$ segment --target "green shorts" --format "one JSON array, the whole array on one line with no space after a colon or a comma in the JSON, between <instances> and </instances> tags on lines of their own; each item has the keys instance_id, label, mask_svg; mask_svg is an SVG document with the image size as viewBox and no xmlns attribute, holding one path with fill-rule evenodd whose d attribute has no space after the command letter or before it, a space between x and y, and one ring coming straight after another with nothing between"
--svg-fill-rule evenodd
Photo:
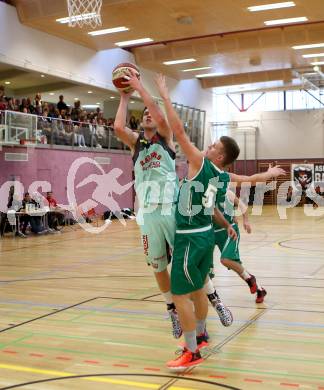
<instances>
[{"instance_id":1,"label":"green shorts","mask_svg":"<svg viewBox=\"0 0 324 390\"><path fill-rule=\"evenodd\" d=\"M138 210L137 217L137 222L140 227L144 252L147 263L153 267L154 272L161 272L167 269L168 263L167 243L172 250L174 246L174 239L176 227L175 224L175 205L154 205L144 209L142 208Z\"/></svg>"},{"instance_id":2,"label":"green shorts","mask_svg":"<svg viewBox=\"0 0 324 390\"><path fill-rule=\"evenodd\" d=\"M220 259L227 259L235 261L241 264L239 251L240 233L239 228L237 224L233 224L233 227L237 234L237 240L234 240L228 237L227 230L223 229L214 230L215 238L215 244L219 249L221 253Z\"/></svg>"},{"instance_id":3,"label":"green shorts","mask_svg":"<svg viewBox=\"0 0 324 390\"><path fill-rule=\"evenodd\" d=\"M214 235L212 227L209 230L207 226L207 230L189 233L187 230L181 233L177 230L175 237L171 273L171 292L175 295L183 295L202 289L209 271L213 256L214 244Z\"/></svg>"}]
</instances>

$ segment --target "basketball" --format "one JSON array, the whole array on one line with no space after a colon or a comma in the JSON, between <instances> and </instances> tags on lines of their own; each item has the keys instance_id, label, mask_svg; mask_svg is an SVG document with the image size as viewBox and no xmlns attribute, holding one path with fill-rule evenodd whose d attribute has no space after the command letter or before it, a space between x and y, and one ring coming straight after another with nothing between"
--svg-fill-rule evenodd
<instances>
[{"instance_id":1,"label":"basketball","mask_svg":"<svg viewBox=\"0 0 324 390\"><path fill-rule=\"evenodd\" d=\"M122 83L127 82L128 79L126 75L127 71L131 70L135 71L138 78L140 78L140 75L138 67L134 64L130 63L121 63L115 67L112 73L112 81L114 85L118 90L123 92L128 93L133 91L133 88Z\"/></svg>"}]
</instances>

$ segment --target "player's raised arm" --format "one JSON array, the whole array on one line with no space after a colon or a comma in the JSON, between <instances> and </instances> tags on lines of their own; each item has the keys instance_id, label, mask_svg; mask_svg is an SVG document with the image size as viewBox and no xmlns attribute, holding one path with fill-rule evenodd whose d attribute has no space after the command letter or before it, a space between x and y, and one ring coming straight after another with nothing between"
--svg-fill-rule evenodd
<instances>
[{"instance_id":1,"label":"player's raised arm","mask_svg":"<svg viewBox=\"0 0 324 390\"><path fill-rule=\"evenodd\" d=\"M246 231L246 232L250 234L252 230L249 222L248 213L248 207L245 203L240 200L232 190L228 190L226 194L226 195L230 201L234 204L235 208L239 209L242 215L243 219L243 226Z\"/></svg>"},{"instance_id":2,"label":"player's raised arm","mask_svg":"<svg viewBox=\"0 0 324 390\"><path fill-rule=\"evenodd\" d=\"M144 87L140 80L134 72L132 72L132 69L129 69L128 76L129 80L124 83L130 86L139 93L142 98L144 103L155 122L159 133L164 137L169 145L174 149L173 140L173 135L168 123L163 113L159 107L155 102L152 97L147 91Z\"/></svg>"},{"instance_id":3,"label":"player's raised arm","mask_svg":"<svg viewBox=\"0 0 324 390\"><path fill-rule=\"evenodd\" d=\"M158 90L160 95L163 100L165 107L168 121L171 129L181 147L189 162L192 167L198 171L202 164L204 156L202 152L192 144L188 136L185 132L182 121L181 121L174 108L170 99L168 89L166 85L165 78L163 75L158 75L155 80Z\"/></svg>"},{"instance_id":4,"label":"player's raised arm","mask_svg":"<svg viewBox=\"0 0 324 390\"><path fill-rule=\"evenodd\" d=\"M128 102L132 93L124 94L126 93L121 92L121 97L114 124L114 130L117 137L125 144L130 147L131 150L133 150L137 140L138 134L133 131L126 126L127 110Z\"/></svg>"},{"instance_id":5,"label":"player's raised arm","mask_svg":"<svg viewBox=\"0 0 324 390\"><path fill-rule=\"evenodd\" d=\"M247 183L254 185L259 182L265 182L272 179L275 179L286 174L285 170L281 169L279 165L274 167L273 168L270 164L269 167L267 171L249 176L243 175L238 175L233 173L229 173L231 178L231 181L238 184Z\"/></svg>"}]
</instances>

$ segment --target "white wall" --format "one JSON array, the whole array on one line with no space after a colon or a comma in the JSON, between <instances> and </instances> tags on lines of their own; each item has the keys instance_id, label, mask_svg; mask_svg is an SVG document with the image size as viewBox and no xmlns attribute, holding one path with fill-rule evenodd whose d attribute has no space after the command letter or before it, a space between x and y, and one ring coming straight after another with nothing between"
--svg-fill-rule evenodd
<instances>
[{"instance_id":1,"label":"white wall","mask_svg":"<svg viewBox=\"0 0 324 390\"><path fill-rule=\"evenodd\" d=\"M4 3L0 2L0 62L6 63L49 74L89 85L114 90L111 80L112 69L120 62L135 62L132 54L119 48L97 52L73 43L25 26L20 23L15 8ZM207 111L210 118L212 109L210 93L203 90L198 80L187 80L179 81L168 78L172 101ZM144 84L150 93L157 96L157 92L153 82L154 73L145 69L141 69L141 76Z\"/></svg>"},{"instance_id":2,"label":"white wall","mask_svg":"<svg viewBox=\"0 0 324 390\"><path fill-rule=\"evenodd\" d=\"M303 158L324 158L324 109L319 110L282 111L274 112L258 112L260 113L249 112L233 114L229 120L237 121L240 126L249 126L258 127L256 146L257 146L257 159L280 159Z\"/></svg>"},{"instance_id":3,"label":"white wall","mask_svg":"<svg viewBox=\"0 0 324 390\"><path fill-rule=\"evenodd\" d=\"M26 68L34 71L38 71L64 78L101 87L113 89L111 81L111 71L115 65L121 62L133 61L133 56L126 51L119 49L120 48L98 52L73 43L25 26L20 23L17 15L16 8L0 2L0 61L6 63Z\"/></svg>"}]
</instances>

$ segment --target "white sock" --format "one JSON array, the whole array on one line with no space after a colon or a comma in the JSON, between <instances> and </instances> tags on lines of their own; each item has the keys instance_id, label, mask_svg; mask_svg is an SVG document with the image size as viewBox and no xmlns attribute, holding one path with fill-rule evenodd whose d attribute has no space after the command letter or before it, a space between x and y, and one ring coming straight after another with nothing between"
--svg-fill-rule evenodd
<instances>
[{"instance_id":1,"label":"white sock","mask_svg":"<svg viewBox=\"0 0 324 390\"><path fill-rule=\"evenodd\" d=\"M210 278L207 279L209 280L205 283L204 288L205 291L207 295L213 294L215 292L215 288Z\"/></svg>"},{"instance_id":2,"label":"white sock","mask_svg":"<svg viewBox=\"0 0 324 390\"><path fill-rule=\"evenodd\" d=\"M197 320L196 323L196 334L199 335L203 334L205 332L206 326L206 319L202 320Z\"/></svg>"},{"instance_id":3,"label":"white sock","mask_svg":"<svg viewBox=\"0 0 324 390\"><path fill-rule=\"evenodd\" d=\"M173 300L172 295L170 291L166 292L162 292L162 294L164 297L166 304L172 304L173 302Z\"/></svg>"},{"instance_id":4,"label":"white sock","mask_svg":"<svg viewBox=\"0 0 324 390\"><path fill-rule=\"evenodd\" d=\"M245 280L249 279L251 275L244 269L244 270L239 276L244 280Z\"/></svg>"},{"instance_id":5,"label":"white sock","mask_svg":"<svg viewBox=\"0 0 324 390\"><path fill-rule=\"evenodd\" d=\"M197 337L196 330L195 330L191 332L184 332L184 336L187 348L192 352L196 352L197 348L197 342L196 335Z\"/></svg>"}]
</instances>

